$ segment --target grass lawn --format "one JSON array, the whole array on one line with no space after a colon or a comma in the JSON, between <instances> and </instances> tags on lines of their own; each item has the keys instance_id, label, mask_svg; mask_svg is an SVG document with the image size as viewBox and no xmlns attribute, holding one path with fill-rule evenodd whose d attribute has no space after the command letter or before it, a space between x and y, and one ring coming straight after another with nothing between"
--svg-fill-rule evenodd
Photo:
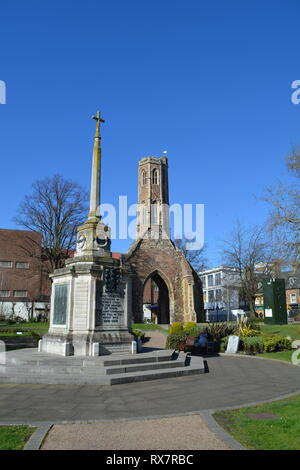
<instances>
[{"instance_id":1,"label":"grass lawn","mask_svg":"<svg viewBox=\"0 0 300 470\"><path fill-rule=\"evenodd\" d=\"M300 395L283 400L246 408L231 410L218 411L214 413L214 417L218 423L238 441L248 449L261 450L300 450ZM275 419L269 419L257 420L246 415L249 413L272 413L278 417Z\"/></svg>"},{"instance_id":2,"label":"grass lawn","mask_svg":"<svg viewBox=\"0 0 300 470\"><path fill-rule=\"evenodd\" d=\"M292 350L284 350L286 351L282 351L267 353L266 352L264 353L258 354L257 357L262 357L280 360L291 362L291 357L294 351Z\"/></svg>"},{"instance_id":3,"label":"grass lawn","mask_svg":"<svg viewBox=\"0 0 300 470\"><path fill-rule=\"evenodd\" d=\"M0 331L1 329L1 328L8 329L29 329L37 329L35 328L49 329L49 322L25 322L23 323L17 323L9 325L7 324L1 324L0 322Z\"/></svg>"},{"instance_id":4,"label":"grass lawn","mask_svg":"<svg viewBox=\"0 0 300 470\"><path fill-rule=\"evenodd\" d=\"M35 430L37 428L23 425L25 426L0 426L0 450L22 450L24 446L28 440Z\"/></svg>"},{"instance_id":5,"label":"grass lawn","mask_svg":"<svg viewBox=\"0 0 300 470\"><path fill-rule=\"evenodd\" d=\"M259 324L262 333L268 334L272 334L280 336L290 336L293 340L296 339L300 339L300 326L299 324L295 325L296 324L280 325L273 325Z\"/></svg>"},{"instance_id":6,"label":"grass lawn","mask_svg":"<svg viewBox=\"0 0 300 470\"><path fill-rule=\"evenodd\" d=\"M162 331L164 333L168 334L168 330L163 328L158 325L150 323L141 324L139 323L133 323L132 325L132 329L138 329L143 331L156 330Z\"/></svg>"}]
</instances>

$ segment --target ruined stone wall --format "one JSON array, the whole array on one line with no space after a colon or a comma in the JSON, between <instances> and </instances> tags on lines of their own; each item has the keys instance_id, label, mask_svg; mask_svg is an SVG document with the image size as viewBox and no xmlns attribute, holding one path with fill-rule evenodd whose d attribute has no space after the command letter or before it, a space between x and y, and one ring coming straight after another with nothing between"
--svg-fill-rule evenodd
<instances>
[{"instance_id":1,"label":"ruined stone wall","mask_svg":"<svg viewBox=\"0 0 300 470\"><path fill-rule=\"evenodd\" d=\"M143 293L144 285L148 278L154 273L158 273L168 287L169 295L170 323L177 321L197 321L199 322L203 320L203 307L201 287L201 280L195 282L196 274L186 260L181 252L177 250L170 239L164 240L159 240L140 240L134 244L134 246L128 255L124 255L123 260L124 266L131 271L133 277L132 282L132 294L133 316L135 322L141 322L143 318Z\"/></svg>"}]
</instances>

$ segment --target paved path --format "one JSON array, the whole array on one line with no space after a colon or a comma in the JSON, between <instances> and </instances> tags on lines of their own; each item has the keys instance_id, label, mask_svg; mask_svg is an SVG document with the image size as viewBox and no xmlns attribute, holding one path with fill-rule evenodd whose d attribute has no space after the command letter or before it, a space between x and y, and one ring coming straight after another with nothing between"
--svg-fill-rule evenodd
<instances>
[{"instance_id":1,"label":"paved path","mask_svg":"<svg viewBox=\"0 0 300 470\"><path fill-rule=\"evenodd\" d=\"M151 416L161 417L162 415L191 413L196 411L237 406L254 402L272 399L282 395L293 393L300 391L300 367L269 360L240 357L217 356L207 358L209 373L194 376L180 377L143 382L136 384L132 383L110 386L33 385L25 384L20 385L8 384L0 384L0 421L13 423L42 421L59 422L63 421L115 419L128 418L132 419Z\"/></svg>"},{"instance_id":2,"label":"paved path","mask_svg":"<svg viewBox=\"0 0 300 470\"><path fill-rule=\"evenodd\" d=\"M42 446L42 450L112 450L156 450L230 450L231 448L228 444L223 442L215 433L211 431L201 416L197 415L183 416L135 421L109 422L82 424L75 424L55 425L50 431Z\"/></svg>"},{"instance_id":3,"label":"paved path","mask_svg":"<svg viewBox=\"0 0 300 470\"><path fill-rule=\"evenodd\" d=\"M167 335L157 330L148 330L144 332L147 339L148 340L144 343L143 344L143 348L142 352L153 351L151 350L160 349L165 349Z\"/></svg>"},{"instance_id":4,"label":"paved path","mask_svg":"<svg viewBox=\"0 0 300 470\"><path fill-rule=\"evenodd\" d=\"M275 399L286 394L300 393L300 368L278 361L224 355L206 358L209 373L200 375L111 386L33 385L0 384L0 424L42 424L36 436L29 441L29 448L38 448L50 424L54 424L43 446L46 449L152 449L169 450L200 449L218 449L239 448L213 421L207 410L236 407L261 401Z\"/></svg>"}]
</instances>

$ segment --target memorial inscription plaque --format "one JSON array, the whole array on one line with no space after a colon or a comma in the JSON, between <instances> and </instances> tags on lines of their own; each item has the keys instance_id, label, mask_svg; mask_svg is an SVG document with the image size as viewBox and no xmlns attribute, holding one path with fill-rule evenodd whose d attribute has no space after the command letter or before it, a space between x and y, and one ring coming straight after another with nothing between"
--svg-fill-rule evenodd
<instances>
[{"instance_id":1,"label":"memorial inscription plaque","mask_svg":"<svg viewBox=\"0 0 300 470\"><path fill-rule=\"evenodd\" d=\"M66 322L67 305L68 289L68 284L64 284L60 285L59 284L55 286L54 295L54 311L53 324L60 325L64 325Z\"/></svg>"},{"instance_id":2,"label":"memorial inscription plaque","mask_svg":"<svg viewBox=\"0 0 300 470\"><path fill-rule=\"evenodd\" d=\"M106 326L112 325L115 326L123 326L123 315L124 311L123 304L123 298L121 297L119 292L114 292L112 293L108 292L104 292L102 296L101 303L101 325Z\"/></svg>"}]
</instances>

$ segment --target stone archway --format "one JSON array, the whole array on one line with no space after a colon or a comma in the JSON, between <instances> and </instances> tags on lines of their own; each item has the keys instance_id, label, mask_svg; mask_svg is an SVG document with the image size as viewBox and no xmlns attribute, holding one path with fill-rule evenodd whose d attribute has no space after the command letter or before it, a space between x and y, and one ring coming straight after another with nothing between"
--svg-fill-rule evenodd
<instances>
[{"instance_id":1,"label":"stone archway","mask_svg":"<svg viewBox=\"0 0 300 470\"><path fill-rule=\"evenodd\" d=\"M148 304L152 306L148 308L150 308L151 312L152 320L154 320L159 324L169 324L172 317L173 305L173 297L169 282L163 274L160 271L156 270L149 275L148 275L143 284L143 304Z\"/></svg>"},{"instance_id":2,"label":"stone archway","mask_svg":"<svg viewBox=\"0 0 300 470\"><path fill-rule=\"evenodd\" d=\"M168 290L169 306L169 324L178 321L184 322L189 321L195 321L200 322L204 320L203 310L201 282L197 275L184 257L183 253L176 248L170 239L160 239L156 240L148 239L139 239L133 245L127 254L122 256L122 261L124 268L130 272L132 277L132 317L135 323L142 323L145 317L144 312L144 287L147 280L157 274L164 282ZM163 283L157 278L162 290L164 288Z\"/></svg>"}]
</instances>

